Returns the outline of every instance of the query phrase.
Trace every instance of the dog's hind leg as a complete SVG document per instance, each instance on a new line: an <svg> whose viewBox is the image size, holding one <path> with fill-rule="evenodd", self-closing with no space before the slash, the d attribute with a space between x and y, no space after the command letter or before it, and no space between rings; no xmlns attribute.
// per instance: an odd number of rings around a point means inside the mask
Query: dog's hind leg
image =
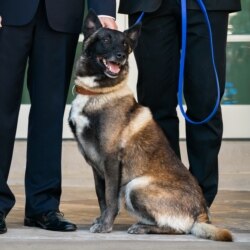
<svg viewBox="0 0 250 250"><path fill-rule="evenodd" d="M174 229L170 227L160 227L156 225L152 225L144 224L140 222L135 224L134 224L128 229L128 233L133 234L183 234L185 233L179 230Z"/></svg>
<svg viewBox="0 0 250 250"><path fill-rule="evenodd" d="M192 214L185 210L177 200L176 202L176 197L172 193L166 192L165 188L160 187L156 184L152 184L152 183L148 177L140 177L133 180L127 185L126 190L125 199L126 203L126 207L129 212L137 217L140 223L132 226L129 230L130 233L163 233L178 234L189 233L193 225L194 221Z"/></svg>
<svg viewBox="0 0 250 250"><path fill-rule="evenodd" d="M128 183L125 189L125 208L133 215L138 218L139 221L145 224L154 225L156 225L156 223L153 215L149 212L149 208L150 204L146 204L147 201L144 198L143 191L148 185L150 181L150 177L139 177L132 180L132 181Z"/></svg>

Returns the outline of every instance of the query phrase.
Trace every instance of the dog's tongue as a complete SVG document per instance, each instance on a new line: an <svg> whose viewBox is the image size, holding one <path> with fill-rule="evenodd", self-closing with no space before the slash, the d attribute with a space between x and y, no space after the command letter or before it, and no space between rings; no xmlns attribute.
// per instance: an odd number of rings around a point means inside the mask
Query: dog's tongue
<svg viewBox="0 0 250 250"><path fill-rule="evenodd" d="M110 72L115 73L113 74L118 74L120 70L120 69L119 65L116 64L111 62L107 62L107 66Z"/></svg>

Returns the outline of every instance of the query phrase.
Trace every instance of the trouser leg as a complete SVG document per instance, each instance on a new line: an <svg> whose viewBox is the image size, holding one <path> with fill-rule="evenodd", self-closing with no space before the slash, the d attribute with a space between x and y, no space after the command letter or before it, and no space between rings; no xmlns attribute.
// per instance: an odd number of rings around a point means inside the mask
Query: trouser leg
<svg viewBox="0 0 250 250"><path fill-rule="evenodd" d="M216 101L217 94L215 77L213 69L207 27L202 13L198 11L190 11L188 17L188 29L185 79L185 86L184 90L187 107L187 114L194 120L202 120L212 111ZM221 110L220 106L215 116L207 123L203 125L193 125L186 122L186 134L188 155L191 173L196 177L203 191L208 207L212 204L218 189L218 156L222 139L223 127ZM226 54L226 41L227 33L228 13L218 12L209 12L209 16L212 28L215 59L220 86L221 98L224 92L225 82Z"/></svg>
<svg viewBox="0 0 250 250"><path fill-rule="evenodd" d="M0 29L0 211L2 211L6 216L14 205L15 199L7 183L12 157L16 131L17 126L17 122L20 106L22 93L24 76L27 59L30 48L32 37L32 24L23 27L5 26Z"/></svg>
<svg viewBox="0 0 250 250"><path fill-rule="evenodd" d="M40 7L38 13L33 45L30 57L30 61L28 73L28 85L31 101L31 108L29 116L28 141L27 150L27 162L25 178L26 202L26 216L32 216L52 210L58 210L60 201L61 191L61 160L62 138L63 117L66 99L69 85L76 47L78 39L78 35L57 32L51 29L48 24L45 11L44 6Z"/></svg>
<svg viewBox="0 0 250 250"><path fill-rule="evenodd" d="M176 109L177 103L177 85L179 66L179 28L176 22L176 18L173 14L173 6L166 1L162 5L158 11L151 13L146 13L142 21L142 29L138 44L134 52L138 69L138 74L137 93L139 103L150 108L155 119L162 129L169 141L176 154L180 157L179 142L179 122ZM133 14L130 18L130 25L134 24L138 16Z"/></svg>

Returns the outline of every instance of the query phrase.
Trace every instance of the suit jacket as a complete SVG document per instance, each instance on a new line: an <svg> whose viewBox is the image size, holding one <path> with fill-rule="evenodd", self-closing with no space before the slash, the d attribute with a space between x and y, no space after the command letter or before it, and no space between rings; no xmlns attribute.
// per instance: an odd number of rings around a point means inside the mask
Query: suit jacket
<svg viewBox="0 0 250 250"><path fill-rule="evenodd" d="M121 13L128 14L132 14L138 12L144 11L145 12L153 12L159 8L163 0L120 0L119 12ZM209 10L220 10L227 11L231 12L240 10L241 8L240 0L203 0L204 3L208 11ZM197 4L196 0L187 0L187 8L190 9L199 9L199 7ZM181 0L175 0L180 4Z"/></svg>
<svg viewBox="0 0 250 250"><path fill-rule="evenodd" d="M45 1L49 25L51 26L51 28L57 31L73 33L79 33L81 30L83 19L85 0L41 0ZM0 0L0 16L2 16L2 21L3 25L9 25L20 26L28 24L34 16L37 10L40 0ZM116 5L114 0L106 0L104 5L104 1L96 0L88 0L88 4L90 8L94 9L97 14L109 15L115 17Z"/></svg>

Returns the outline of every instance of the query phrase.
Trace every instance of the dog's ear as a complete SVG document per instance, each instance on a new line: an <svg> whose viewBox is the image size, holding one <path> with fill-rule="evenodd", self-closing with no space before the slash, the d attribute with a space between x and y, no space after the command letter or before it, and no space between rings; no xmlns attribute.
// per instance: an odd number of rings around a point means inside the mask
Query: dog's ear
<svg viewBox="0 0 250 250"><path fill-rule="evenodd" d="M101 28L102 26L102 25L98 17L94 11L95 10L90 9L84 21L83 28L84 40L85 40L92 34L97 30Z"/></svg>
<svg viewBox="0 0 250 250"><path fill-rule="evenodd" d="M141 29L141 24L139 23L137 24L136 24L132 26L128 29L124 31L124 33L129 40L131 49L134 50L135 46L136 47L140 33Z"/></svg>

